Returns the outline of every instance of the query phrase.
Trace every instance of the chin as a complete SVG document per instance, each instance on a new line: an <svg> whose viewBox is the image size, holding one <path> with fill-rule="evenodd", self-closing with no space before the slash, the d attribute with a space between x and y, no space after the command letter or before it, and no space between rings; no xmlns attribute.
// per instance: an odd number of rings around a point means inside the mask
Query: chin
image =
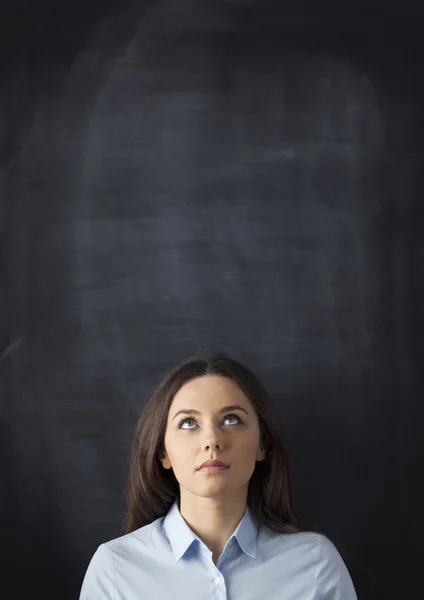
<svg viewBox="0 0 424 600"><path fill-rule="evenodd" d="M190 493L196 496L204 498L213 498L220 497L227 494L230 490L223 486L212 485L208 486L206 485L201 488L194 491L190 491Z"/></svg>

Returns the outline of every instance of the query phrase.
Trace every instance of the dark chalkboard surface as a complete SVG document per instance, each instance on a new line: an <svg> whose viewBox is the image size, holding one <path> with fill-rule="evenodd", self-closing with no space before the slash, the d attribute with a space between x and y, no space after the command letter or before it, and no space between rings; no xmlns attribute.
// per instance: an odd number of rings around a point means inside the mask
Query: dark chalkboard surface
<svg viewBox="0 0 424 600"><path fill-rule="evenodd" d="M361 3L319 10L310 2L292 7L273 2L191 2L91 3L59 8L51 2L5 13L3 46L2 81L1 243L2 247L0 368L4 505L2 531L7 558L21 567L18 581L7 568L2 584L17 597L76 598L89 559L99 544L119 534L130 441L139 410L166 371L188 355L220 348L250 366L262 379L275 400L291 442L296 494L303 518L332 537L349 567L360 598L392 599L413 597L420 580L420 540L423 532L422 503L422 304L423 293L421 205L422 189L423 64L418 22L398 11L381 19L361 14Z"/></svg>

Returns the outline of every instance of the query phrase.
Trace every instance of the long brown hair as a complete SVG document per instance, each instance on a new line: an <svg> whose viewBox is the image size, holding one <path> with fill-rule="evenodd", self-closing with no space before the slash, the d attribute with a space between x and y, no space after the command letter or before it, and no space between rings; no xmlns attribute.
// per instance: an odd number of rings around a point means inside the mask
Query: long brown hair
<svg viewBox="0 0 424 600"><path fill-rule="evenodd" d="M257 521L273 531L280 533L294 533L307 529L300 524L293 500L289 456L282 427L272 402L265 388L251 370L237 361L220 352L206 358L196 356L186 360L169 372L153 393L150 399L143 408L137 424L131 452L129 475L126 490L126 512L123 525L123 533L129 533L165 515L179 493L179 485L172 471L163 469L160 459L164 451L164 438L169 408L176 393L183 385L192 379L208 375L219 375L229 378L240 387L257 410L260 426L261 444L266 453L266 459L256 463L255 469L249 482L247 503Z"/></svg>

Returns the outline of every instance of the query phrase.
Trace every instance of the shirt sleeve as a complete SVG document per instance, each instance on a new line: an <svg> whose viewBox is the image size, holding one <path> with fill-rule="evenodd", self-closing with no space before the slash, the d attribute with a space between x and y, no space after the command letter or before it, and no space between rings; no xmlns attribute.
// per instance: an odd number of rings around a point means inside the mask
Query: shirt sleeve
<svg viewBox="0 0 424 600"><path fill-rule="evenodd" d="M86 571L81 590L79 600L114 600L115 596L116 578L114 560L112 550L108 548L104 543L98 547L91 560Z"/></svg>
<svg viewBox="0 0 424 600"><path fill-rule="evenodd" d="M358 600L353 583L348 570L342 558L333 543L324 535L320 535L316 547L316 560L317 564L316 573L319 600Z"/></svg>

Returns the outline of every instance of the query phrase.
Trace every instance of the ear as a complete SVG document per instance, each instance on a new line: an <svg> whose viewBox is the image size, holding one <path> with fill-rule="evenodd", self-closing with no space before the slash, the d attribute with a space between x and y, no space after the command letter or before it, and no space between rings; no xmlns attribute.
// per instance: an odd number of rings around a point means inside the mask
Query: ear
<svg viewBox="0 0 424 600"><path fill-rule="evenodd" d="M258 450L256 458L256 461L259 462L263 461L266 457L266 455L265 451L261 446Z"/></svg>
<svg viewBox="0 0 424 600"><path fill-rule="evenodd" d="M163 454L160 458L161 463L164 468L169 470L170 468L171 470L172 466L166 454Z"/></svg>

